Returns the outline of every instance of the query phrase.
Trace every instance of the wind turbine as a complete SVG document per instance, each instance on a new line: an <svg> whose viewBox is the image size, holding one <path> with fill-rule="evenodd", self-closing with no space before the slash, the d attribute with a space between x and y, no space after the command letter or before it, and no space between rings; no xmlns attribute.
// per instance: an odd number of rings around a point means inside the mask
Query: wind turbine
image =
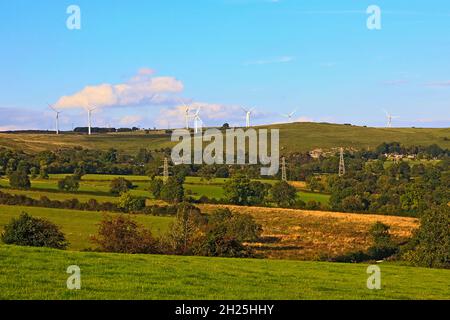
<svg viewBox="0 0 450 320"><path fill-rule="evenodd" d="M249 128L250 126L250 117L251 113L255 110L253 108L248 110L242 107L241 108L246 114L246 128Z"/></svg>
<svg viewBox="0 0 450 320"><path fill-rule="evenodd" d="M282 116L288 118L288 121L291 122L292 117L296 112L298 110L295 110L290 113L288 114L281 114Z"/></svg>
<svg viewBox="0 0 450 320"><path fill-rule="evenodd" d="M91 125L92 125L91 121L92 115L92 110L93 112L96 108L97 107L89 108L90 107L87 108L88 114L88 135L91 135Z"/></svg>
<svg viewBox="0 0 450 320"><path fill-rule="evenodd" d="M184 105L185 109L185 127L188 131L189 129L189 117L190 107L187 105L186 104L182 99L179 99L182 104Z"/></svg>
<svg viewBox="0 0 450 320"><path fill-rule="evenodd" d="M398 116L394 116L387 111L383 109L384 113L385 112L387 119L387 127L390 128L392 127L392 119L400 118Z"/></svg>
<svg viewBox="0 0 450 320"><path fill-rule="evenodd" d="M50 109L51 109L55 112L56 116L56 134L59 135L59 113L60 115L61 111L59 111L49 104L47 103Z"/></svg>
<svg viewBox="0 0 450 320"><path fill-rule="evenodd" d="M201 130L202 128L202 121L199 115L200 110L200 106L195 113L194 116L194 133L198 133L199 129ZM200 127L199 125L200 123Z"/></svg>

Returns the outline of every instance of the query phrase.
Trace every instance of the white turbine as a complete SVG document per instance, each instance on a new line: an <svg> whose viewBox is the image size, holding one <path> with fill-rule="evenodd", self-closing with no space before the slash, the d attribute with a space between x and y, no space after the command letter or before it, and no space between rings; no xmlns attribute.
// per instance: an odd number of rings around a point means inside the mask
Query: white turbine
<svg viewBox="0 0 450 320"><path fill-rule="evenodd" d="M281 114L282 116L288 118L288 121L291 122L292 118L292 116L298 111L296 110L292 111L291 113L287 114Z"/></svg>
<svg viewBox="0 0 450 320"><path fill-rule="evenodd" d="M55 112L56 116L56 134L59 135L59 114L63 111L59 111L49 104L48 103L49 108L53 110Z"/></svg>
<svg viewBox="0 0 450 320"><path fill-rule="evenodd" d="M199 115L200 110L200 106L195 113L194 116L194 133L197 133L202 130L202 121Z"/></svg>
<svg viewBox="0 0 450 320"><path fill-rule="evenodd" d="M386 114L387 122L387 127L390 128L392 127L392 119L400 118L398 116L394 116L387 111L383 109L384 113Z"/></svg>
<svg viewBox="0 0 450 320"><path fill-rule="evenodd" d="M179 99L182 104L184 105L185 109L185 127L188 131L189 129L189 117L190 107L187 105L186 104L182 99Z"/></svg>
<svg viewBox="0 0 450 320"><path fill-rule="evenodd" d="M88 114L88 135L91 135L91 131L92 121L91 122L92 114L92 110L93 112L96 108L97 107L89 108L88 106L87 110Z"/></svg>
<svg viewBox="0 0 450 320"><path fill-rule="evenodd" d="M250 116L254 110L253 108L248 110L242 107L241 108L246 114L246 128L249 128L250 126Z"/></svg>

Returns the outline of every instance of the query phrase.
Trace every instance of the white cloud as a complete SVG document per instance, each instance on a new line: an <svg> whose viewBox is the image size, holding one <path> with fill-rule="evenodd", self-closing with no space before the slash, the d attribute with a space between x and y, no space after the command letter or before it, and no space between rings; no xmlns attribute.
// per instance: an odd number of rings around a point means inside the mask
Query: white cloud
<svg viewBox="0 0 450 320"><path fill-rule="evenodd" d="M123 106L156 105L160 105L166 103L173 103L174 100L173 95L182 91L184 87L182 82L173 77L153 77L154 72L152 69L144 68L138 71L138 73L125 83L115 84L108 84L108 83L97 85L87 86L75 94L59 98L55 106L58 108L77 108Z"/></svg>

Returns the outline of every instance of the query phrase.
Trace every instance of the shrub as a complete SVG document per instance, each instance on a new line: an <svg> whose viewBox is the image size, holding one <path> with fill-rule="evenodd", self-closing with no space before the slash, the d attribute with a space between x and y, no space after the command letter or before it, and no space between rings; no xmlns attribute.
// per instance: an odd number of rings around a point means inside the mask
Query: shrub
<svg viewBox="0 0 450 320"><path fill-rule="evenodd" d="M145 229L130 218L122 215L117 217L107 216L100 222L98 234L90 240L99 245L101 251L110 252L135 254L140 253L157 253L159 252L157 239L156 241L149 230Z"/></svg>
<svg viewBox="0 0 450 320"><path fill-rule="evenodd" d="M55 224L47 220L38 218L34 218L26 213L22 213L18 219L14 218L10 223L5 226L4 231L1 236L3 242L7 244L12 244L24 246L47 247L59 249L65 249L68 245L64 235Z"/></svg>
<svg viewBox="0 0 450 320"><path fill-rule="evenodd" d="M129 190L133 188L133 186L132 182L123 178L116 178L112 180L110 184L110 192L113 194L117 195L128 192Z"/></svg>

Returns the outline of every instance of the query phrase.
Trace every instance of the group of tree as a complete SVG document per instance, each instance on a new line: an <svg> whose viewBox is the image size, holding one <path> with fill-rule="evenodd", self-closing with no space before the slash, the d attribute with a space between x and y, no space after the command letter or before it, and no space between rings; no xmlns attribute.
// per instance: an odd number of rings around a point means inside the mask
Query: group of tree
<svg viewBox="0 0 450 320"><path fill-rule="evenodd" d="M208 216L201 213L199 209L188 203L183 203L178 206L177 215L168 232L159 237L155 237L151 232L127 216L106 216L100 224L98 234L91 239L98 246L100 251L126 253L149 253L231 257L254 257L254 251L246 243L257 240L260 236L262 228L248 215L235 214L227 209L220 209Z"/></svg>

